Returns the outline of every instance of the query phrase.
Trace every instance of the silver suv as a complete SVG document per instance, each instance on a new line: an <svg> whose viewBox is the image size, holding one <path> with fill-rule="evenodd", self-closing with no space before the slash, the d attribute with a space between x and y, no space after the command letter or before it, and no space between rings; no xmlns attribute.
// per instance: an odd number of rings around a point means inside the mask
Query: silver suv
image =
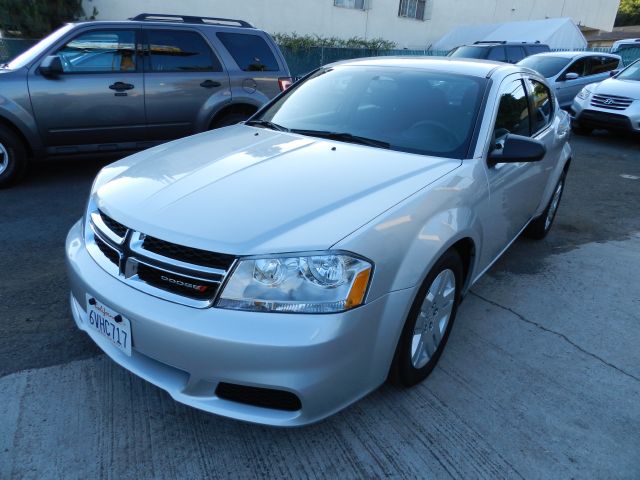
<svg viewBox="0 0 640 480"><path fill-rule="evenodd" d="M82 22L64 26L9 63L0 67L0 187L9 185L24 172L30 157L144 149L156 144L206 130L232 124L246 119L290 84L290 74L284 57L268 34L243 21L218 18L148 14L141 14L127 21L105 22Z"/></svg>

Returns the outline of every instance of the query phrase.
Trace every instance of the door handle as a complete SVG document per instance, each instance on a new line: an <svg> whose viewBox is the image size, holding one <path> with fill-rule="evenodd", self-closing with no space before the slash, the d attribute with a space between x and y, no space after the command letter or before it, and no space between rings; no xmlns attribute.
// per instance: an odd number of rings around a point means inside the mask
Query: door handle
<svg viewBox="0 0 640 480"><path fill-rule="evenodd" d="M109 86L109 88L118 92L124 92L122 91L130 90L134 88L134 85L126 83L121 82L117 82Z"/></svg>
<svg viewBox="0 0 640 480"><path fill-rule="evenodd" d="M220 87L222 84L220 82L211 80L206 80L199 84L203 87L205 88L209 88Z"/></svg>

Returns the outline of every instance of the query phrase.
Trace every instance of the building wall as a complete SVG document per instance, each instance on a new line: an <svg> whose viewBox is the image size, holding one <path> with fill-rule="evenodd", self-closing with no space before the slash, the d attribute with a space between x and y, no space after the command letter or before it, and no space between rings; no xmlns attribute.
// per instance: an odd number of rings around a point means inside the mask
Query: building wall
<svg viewBox="0 0 640 480"><path fill-rule="evenodd" d="M182 0L178 2L174 0L84 0L85 11L92 12L94 5L98 11L97 19L110 20L129 18L139 13L176 13L205 16L239 18L271 33L285 33L314 34L347 38L356 36L368 39L379 37L396 42L400 48L427 48L454 27L466 24L490 23L563 17L571 17L579 26L611 31L620 0L427 0L427 19L423 21L398 17L399 0L367 0L368 7L365 11L334 6L334 0Z"/></svg>

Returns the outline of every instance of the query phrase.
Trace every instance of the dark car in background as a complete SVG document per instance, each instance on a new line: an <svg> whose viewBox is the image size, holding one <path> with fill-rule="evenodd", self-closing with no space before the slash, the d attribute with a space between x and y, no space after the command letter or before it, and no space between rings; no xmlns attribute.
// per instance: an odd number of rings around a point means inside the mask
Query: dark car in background
<svg viewBox="0 0 640 480"><path fill-rule="evenodd" d="M6 186L18 179L25 170L29 157L82 154L142 149L177 138L239 122L247 118L291 83L289 69L280 50L268 34L241 20L157 14L142 14L125 21L95 21L67 24L10 62L0 67L0 187Z"/></svg>
<svg viewBox="0 0 640 480"><path fill-rule="evenodd" d="M478 41L471 45L465 45L457 47L450 52L448 56L459 58L465 58L491 60L515 64L524 58L534 54L551 51L548 45L537 42L533 43L521 42L493 41Z"/></svg>

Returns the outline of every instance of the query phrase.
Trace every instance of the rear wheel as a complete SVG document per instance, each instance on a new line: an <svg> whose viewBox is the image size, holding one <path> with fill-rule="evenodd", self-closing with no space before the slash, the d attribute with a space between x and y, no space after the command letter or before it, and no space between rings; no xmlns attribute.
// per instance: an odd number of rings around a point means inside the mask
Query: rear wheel
<svg viewBox="0 0 640 480"><path fill-rule="evenodd" d="M431 373L438 361L447 342L457 312L463 275L463 266L461 258L457 252L450 250L437 262L427 276L417 295L400 337L389 377L391 382L405 386L412 386L422 381Z"/></svg>
<svg viewBox="0 0 640 480"><path fill-rule="evenodd" d="M0 125L0 188L8 187L19 179L24 174L27 164L27 151L21 139L11 130L4 126Z"/></svg>
<svg viewBox="0 0 640 480"><path fill-rule="evenodd" d="M524 233L528 237L534 239L544 239L550 230L556 215L562 196L564 190L566 175L564 171L555 187L551 198L547 206L542 214L531 222L530 223Z"/></svg>

